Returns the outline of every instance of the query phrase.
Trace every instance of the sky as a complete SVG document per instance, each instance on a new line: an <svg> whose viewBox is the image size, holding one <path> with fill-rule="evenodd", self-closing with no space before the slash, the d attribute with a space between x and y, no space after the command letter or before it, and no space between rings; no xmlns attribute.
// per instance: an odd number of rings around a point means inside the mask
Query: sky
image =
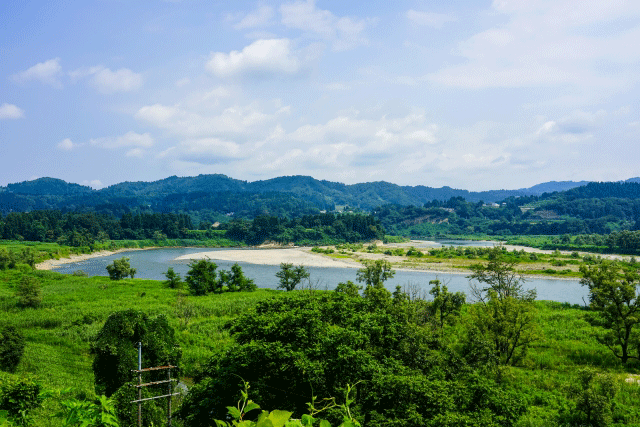
<svg viewBox="0 0 640 427"><path fill-rule="evenodd" d="M402 185L448 186L470 190L517 189L552 180L616 181L640 175L640 2L615 0L523 0L468 1L386 0L350 1L308 0L280 1L6 0L0 8L0 185L49 176L99 188L125 181L151 181L168 177L216 173L250 181L294 174L347 183L386 181Z"/></svg>

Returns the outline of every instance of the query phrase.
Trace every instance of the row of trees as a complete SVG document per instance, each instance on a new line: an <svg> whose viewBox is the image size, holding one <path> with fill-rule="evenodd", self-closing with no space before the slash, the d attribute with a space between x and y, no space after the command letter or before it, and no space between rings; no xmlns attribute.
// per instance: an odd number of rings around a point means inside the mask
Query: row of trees
<svg viewBox="0 0 640 427"><path fill-rule="evenodd" d="M109 215L53 211L34 211L26 213L11 213L4 217L0 217L0 239L51 242L77 247L89 245L97 241L129 239L206 238L213 236L207 234L191 233L194 228L190 217L186 214L152 213L132 214L127 212L119 219ZM269 240L285 243L294 242L353 242L384 238L384 230L379 221L370 215L356 214L329 214L306 215L292 219L262 215L257 216L254 220L235 219L230 223L221 225L218 230L225 230L228 238L250 244L259 244Z"/></svg>
<svg viewBox="0 0 640 427"><path fill-rule="evenodd" d="M43 210L21 213L10 213L4 217L0 217L0 238L8 240L23 240L47 242L55 242L70 246L87 246L95 241L130 239L149 239L161 236L172 238L186 237L185 230L194 229L190 217L184 214L176 214L146 213L134 215L126 213L119 219L114 216L90 213L67 212Z"/></svg>

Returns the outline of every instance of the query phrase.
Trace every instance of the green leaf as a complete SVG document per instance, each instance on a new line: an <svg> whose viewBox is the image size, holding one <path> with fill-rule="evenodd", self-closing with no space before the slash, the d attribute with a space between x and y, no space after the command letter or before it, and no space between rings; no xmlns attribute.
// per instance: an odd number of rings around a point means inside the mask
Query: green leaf
<svg viewBox="0 0 640 427"><path fill-rule="evenodd" d="M301 418L302 425L305 427L312 427L315 420L312 416L307 414L303 414Z"/></svg>
<svg viewBox="0 0 640 427"><path fill-rule="evenodd" d="M290 418L293 413L288 411L276 410L274 410L269 414L268 419L272 422L274 427L283 427L286 421Z"/></svg>
<svg viewBox="0 0 640 427"><path fill-rule="evenodd" d="M245 413L247 413L251 411L256 409L260 409L260 407L257 403L250 401L249 401L246 406L245 409Z"/></svg>
<svg viewBox="0 0 640 427"><path fill-rule="evenodd" d="M320 427L331 427L331 424L326 420L321 420L319 426Z"/></svg>
<svg viewBox="0 0 640 427"><path fill-rule="evenodd" d="M227 409L232 418L239 420L241 419L242 415L239 409L235 407L229 406L228 405Z"/></svg>

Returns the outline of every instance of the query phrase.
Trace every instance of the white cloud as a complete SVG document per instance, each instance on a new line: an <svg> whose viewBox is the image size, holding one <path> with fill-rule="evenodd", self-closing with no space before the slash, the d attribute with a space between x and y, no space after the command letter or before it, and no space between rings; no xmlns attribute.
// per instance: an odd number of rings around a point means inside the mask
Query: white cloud
<svg viewBox="0 0 640 427"><path fill-rule="evenodd" d="M578 4L571 0L532 0L527 2L495 1L492 6L494 15L504 19L502 23L482 31L459 43L455 53L466 60L458 65L448 66L428 76L431 81L450 86L473 88L549 86L572 85L586 91L600 90L617 91L640 81L637 64L640 60L640 28L639 24L629 25L640 17L640 2L605 2L593 0L586 0Z"/></svg>
<svg viewBox="0 0 640 427"><path fill-rule="evenodd" d="M232 51L228 54L221 52L212 52L209 60L206 65L206 70L219 77L228 77L246 74L269 75L292 75L301 70L301 62L291 50L291 43L289 39L280 39L258 40L245 47L242 51Z"/></svg>
<svg viewBox="0 0 640 427"><path fill-rule="evenodd" d="M84 180L80 183L83 185L89 186L95 189L99 189L105 186L103 184L100 180L95 179L96 180Z"/></svg>
<svg viewBox="0 0 640 427"><path fill-rule="evenodd" d="M135 115L137 119L169 131L173 134L183 138L193 139L214 137L219 138L232 135L236 138L246 139L261 135L262 130L272 126L277 118L288 114L287 106L278 108L274 113L265 113L255 104L240 106L219 107L214 111L207 110L199 112L179 106L167 106L159 104L141 107Z"/></svg>
<svg viewBox="0 0 640 427"><path fill-rule="evenodd" d="M441 14L429 12L422 12L411 9L406 12L406 17L412 22L418 25L428 26L434 28L442 28L444 24L457 20L454 16L446 14Z"/></svg>
<svg viewBox="0 0 640 427"><path fill-rule="evenodd" d="M126 68L122 68L116 71L112 71L108 68L104 68L94 74L91 80L91 84L98 89L101 93L108 94L116 92L127 92L136 90L142 86L143 80L142 75L134 72Z"/></svg>
<svg viewBox="0 0 640 427"><path fill-rule="evenodd" d="M280 10L282 17L282 23L287 27L301 30L310 35L313 35L332 42L332 47L334 51L342 51L352 49L362 45L366 45L370 42L363 34L367 26L375 24L376 20L366 19L358 19L346 17L337 17L327 10L323 10L316 7L315 0L308 0L282 4Z"/></svg>
<svg viewBox="0 0 640 427"><path fill-rule="evenodd" d="M269 6L261 6L255 11L244 16L242 20L235 25L234 26L235 29L240 29L253 28L268 25L270 20L273 16L273 9Z"/></svg>
<svg viewBox="0 0 640 427"><path fill-rule="evenodd" d="M0 107L0 119L17 119L25 117L24 111L20 108L13 104L3 103Z"/></svg>
<svg viewBox="0 0 640 427"><path fill-rule="evenodd" d="M24 71L13 75L12 78L15 82L22 83L30 81L39 81L57 88L63 87L59 79L62 68L60 64L60 58L54 58L35 65Z"/></svg>
<svg viewBox="0 0 640 427"><path fill-rule="evenodd" d="M57 144L58 148L65 151L69 151L79 146L79 144L73 143L71 139L69 138L65 138Z"/></svg>
<svg viewBox="0 0 640 427"><path fill-rule="evenodd" d="M148 148L152 147L155 141L149 133L139 134L130 130L125 135L114 137L103 137L89 140L92 145L110 149L123 147Z"/></svg>
<svg viewBox="0 0 640 427"><path fill-rule="evenodd" d="M73 81L74 80L91 76L89 83L100 92L104 94L109 94L117 92L129 92L139 89L143 83L143 78L141 74L136 73L129 69L123 68L113 71L103 66L96 66L81 68L68 73Z"/></svg>

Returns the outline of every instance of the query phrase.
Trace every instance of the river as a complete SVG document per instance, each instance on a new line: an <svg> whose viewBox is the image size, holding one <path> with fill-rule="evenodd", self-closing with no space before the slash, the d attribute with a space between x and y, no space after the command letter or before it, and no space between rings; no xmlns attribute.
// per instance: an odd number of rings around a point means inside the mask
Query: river
<svg viewBox="0 0 640 427"><path fill-rule="evenodd" d="M106 266L122 256L129 257L131 266L137 269L136 277L160 280L165 280L164 274L170 266L184 278L189 269L189 261L174 261L179 256L206 251L229 250L210 248L164 248L139 251L122 252L117 254L59 266L53 270L69 274L81 269L90 276L107 276ZM537 288L538 299L581 304L587 300L588 293L586 288L580 285L579 280L548 278L528 278L524 285L525 288ZM428 292L430 280L439 279L448 285L449 291L462 291L469 294L469 281L464 274L398 270L394 277L385 282L385 287L393 291L397 285L404 286L410 285L419 287L423 292ZM308 267L311 277L311 282L319 289L334 289L337 284L349 280L356 282L356 268L336 268ZM239 262L246 276L253 279L258 287L276 289L279 284L275 274L280 268L275 265L264 265ZM219 269L229 270L234 262L217 260L212 257Z"/></svg>

